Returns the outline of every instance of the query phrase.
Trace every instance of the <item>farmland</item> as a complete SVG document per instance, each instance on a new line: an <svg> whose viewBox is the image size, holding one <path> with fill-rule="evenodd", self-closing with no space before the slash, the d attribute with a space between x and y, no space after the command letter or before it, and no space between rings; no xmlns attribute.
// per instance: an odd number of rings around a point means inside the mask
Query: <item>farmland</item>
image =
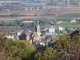
<svg viewBox="0 0 80 60"><path fill-rule="evenodd" d="M17 20L23 20L21 21L28 20L34 20L38 19L43 20L48 22L43 26L46 27L52 27L47 23L50 21L60 20L63 21L68 21L69 19L69 22L73 19L75 19L79 21L80 19L80 7L76 6L78 7L74 6L68 6L70 7L64 6L66 7L62 6L64 7L52 6L43 6L43 9L38 9L40 10L30 8L32 9L29 10L16 10L10 11L4 10L6 11L0 11L0 21L8 21L12 20L10 21L14 20L12 21ZM74 23L70 24L72 23L67 23L65 24L60 24L56 25L58 24L54 25L54 27L59 27L59 25L63 27L74 27L72 28L76 27L79 27L80 25L80 23L76 24L78 23L72 24ZM44 27L42 26L41 26L42 28ZM45 8L46 7L48 8Z"/></svg>
<svg viewBox="0 0 80 60"><path fill-rule="evenodd" d="M57 18L61 17L61 18L65 16L66 20L68 17L66 17L66 14L68 16L73 19L75 15L75 18L79 18L80 17L79 13L80 15L79 11L80 13L80 8L78 7L53 7L52 9L47 9L37 10L27 10L21 11L17 10L11 11L0 11L0 20L6 20L4 19L9 20L14 20L18 19L19 20L24 19L35 18L33 19L40 18L45 18L50 19L54 19L54 15L56 18L59 17ZM47 7L49 8L51 6ZM17 15L16 16L16 17L13 16ZM62 15L65 14L64 16ZM74 13L73 14L73 12L74 12ZM70 15L71 16L69 16L69 15Z"/></svg>

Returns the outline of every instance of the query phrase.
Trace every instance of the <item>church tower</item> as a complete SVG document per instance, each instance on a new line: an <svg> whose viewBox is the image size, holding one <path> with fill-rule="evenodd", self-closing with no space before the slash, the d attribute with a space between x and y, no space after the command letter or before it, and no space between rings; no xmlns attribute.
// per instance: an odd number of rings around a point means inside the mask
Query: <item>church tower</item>
<svg viewBox="0 0 80 60"><path fill-rule="evenodd" d="M33 38L33 43L36 41L41 41L40 34L40 30L39 21L37 20L36 22L35 31L32 36Z"/></svg>
<svg viewBox="0 0 80 60"><path fill-rule="evenodd" d="M40 30L39 21L37 20L36 22L35 31L38 35L39 37L40 35Z"/></svg>

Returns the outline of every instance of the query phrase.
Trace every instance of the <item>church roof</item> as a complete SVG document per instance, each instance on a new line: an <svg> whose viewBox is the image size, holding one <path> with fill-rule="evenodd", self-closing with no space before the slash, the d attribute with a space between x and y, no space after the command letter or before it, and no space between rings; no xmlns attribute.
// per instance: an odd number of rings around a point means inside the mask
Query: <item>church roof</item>
<svg viewBox="0 0 80 60"><path fill-rule="evenodd" d="M28 36L30 36L31 33L29 32L25 34Z"/></svg>
<svg viewBox="0 0 80 60"><path fill-rule="evenodd" d="M38 34L35 32L34 31L33 37L38 37Z"/></svg>

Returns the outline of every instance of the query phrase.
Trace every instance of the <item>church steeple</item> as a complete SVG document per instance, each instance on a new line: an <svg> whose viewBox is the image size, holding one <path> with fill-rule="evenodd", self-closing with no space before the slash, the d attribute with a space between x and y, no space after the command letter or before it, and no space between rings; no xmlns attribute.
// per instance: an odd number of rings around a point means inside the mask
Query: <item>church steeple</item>
<svg viewBox="0 0 80 60"><path fill-rule="evenodd" d="M40 30L39 21L37 19L36 24L35 31L40 37Z"/></svg>
<svg viewBox="0 0 80 60"><path fill-rule="evenodd" d="M39 25L39 21L37 20L36 22L36 26L38 26Z"/></svg>
<svg viewBox="0 0 80 60"><path fill-rule="evenodd" d="M36 22L35 31L33 35L32 34L33 38L33 43L36 41L41 41L40 34L40 30L39 21L37 20Z"/></svg>

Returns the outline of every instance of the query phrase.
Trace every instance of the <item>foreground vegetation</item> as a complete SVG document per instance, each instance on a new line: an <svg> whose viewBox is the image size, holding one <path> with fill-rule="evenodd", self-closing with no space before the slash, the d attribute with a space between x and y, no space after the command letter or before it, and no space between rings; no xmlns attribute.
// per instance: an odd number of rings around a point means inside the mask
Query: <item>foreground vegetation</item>
<svg viewBox="0 0 80 60"><path fill-rule="evenodd" d="M49 46L51 47L46 47L40 46L35 48L34 46L27 41L25 40L15 40L4 38L1 34L0 37L0 59L3 60L80 60L80 32L78 31L76 31L71 34L72 35L61 36L59 40L55 41L54 43Z"/></svg>
<svg viewBox="0 0 80 60"><path fill-rule="evenodd" d="M32 58L33 52L35 51L35 47L27 41L23 41L17 40L13 41L12 39L2 38L4 37L0 36L0 59L3 60L28 60L26 59L31 60ZM30 49L30 47L31 47L31 48Z"/></svg>
<svg viewBox="0 0 80 60"><path fill-rule="evenodd" d="M35 56L36 56L36 60L80 60L80 32L78 31L76 31L71 34L72 35L61 36L59 40L55 42L55 46L54 44L44 50L45 51L40 50L37 52Z"/></svg>

